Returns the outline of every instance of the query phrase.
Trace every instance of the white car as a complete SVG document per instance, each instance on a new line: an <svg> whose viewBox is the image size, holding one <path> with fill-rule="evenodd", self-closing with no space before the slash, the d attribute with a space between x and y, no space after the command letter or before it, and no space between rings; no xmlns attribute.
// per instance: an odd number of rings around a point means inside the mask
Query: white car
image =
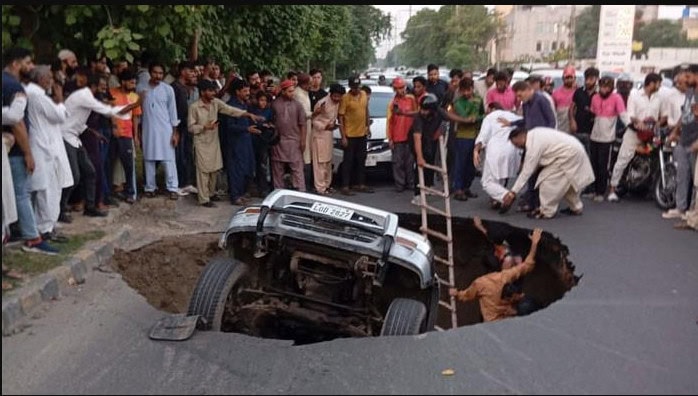
<svg viewBox="0 0 698 396"><path fill-rule="evenodd" d="M390 170L392 162L392 155L387 138L387 109L395 94L393 88L386 86L377 86L370 86L372 92L369 101L369 111L372 123L370 127L370 136L367 142L367 156L365 164L367 169L386 168ZM333 172L337 173L343 160L343 149L341 143L341 134L339 129L335 129L333 133L334 140L333 159Z"/></svg>
<svg viewBox="0 0 698 396"><path fill-rule="evenodd" d="M552 80L554 89L556 89L563 85L563 81L562 77L563 69L539 69L534 71L529 75L535 75L540 76L544 78L549 76ZM577 86L580 87L584 86L585 82L584 73L578 70L575 73Z"/></svg>

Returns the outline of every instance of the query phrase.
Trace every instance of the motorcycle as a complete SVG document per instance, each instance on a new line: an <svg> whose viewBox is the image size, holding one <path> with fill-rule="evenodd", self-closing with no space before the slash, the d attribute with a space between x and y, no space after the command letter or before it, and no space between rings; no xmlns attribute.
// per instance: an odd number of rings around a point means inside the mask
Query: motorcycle
<svg viewBox="0 0 698 396"><path fill-rule="evenodd" d="M624 172L616 192L620 196L630 193L635 195L651 197L662 211L675 207L675 193L677 185L677 165L673 158L672 151L677 142L667 142L669 130L652 124L651 129L643 131L636 131L643 144L641 148L636 149L636 154ZM622 142L622 135L614 143L613 152L615 158Z"/></svg>

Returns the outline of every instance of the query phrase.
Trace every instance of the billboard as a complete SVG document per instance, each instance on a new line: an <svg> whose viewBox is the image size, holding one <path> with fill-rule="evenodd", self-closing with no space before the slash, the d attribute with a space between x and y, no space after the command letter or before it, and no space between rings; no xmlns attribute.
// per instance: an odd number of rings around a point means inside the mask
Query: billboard
<svg viewBox="0 0 698 396"><path fill-rule="evenodd" d="M628 72L630 64L632 52L632 45L635 11L635 5L601 5L597 51L596 67L602 72Z"/></svg>

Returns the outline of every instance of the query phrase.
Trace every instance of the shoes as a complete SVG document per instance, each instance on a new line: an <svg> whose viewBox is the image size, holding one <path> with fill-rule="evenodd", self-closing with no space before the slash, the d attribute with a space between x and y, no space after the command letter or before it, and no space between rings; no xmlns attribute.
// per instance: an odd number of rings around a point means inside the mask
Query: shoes
<svg viewBox="0 0 698 396"><path fill-rule="evenodd" d="M583 214L583 210L575 211L568 207L569 208L567 208L560 210L560 213L572 216L580 216Z"/></svg>
<svg viewBox="0 0 698 396"><path fill-rule="evenodd" d="M124 202L129 203L127 204L133 205L135 203L135 199L133 197L129 196L124 198Z"/></svg>
<svg viewBox="0 0 698 396"><path fill-rule="evenodd" d="M176 193L180 196L185 196L189 195L189 191L184 189L185 188L179 188Z"/></svg>
<svg viewBox="0 0 698 396"><path fill-rule="evenodd" d="M591 192L586 192L580 195L582 196L580 197L585 198L595 198L596 194L595 194Z"/></svg>
<svg viewBox="0 0 698 396"><path fill-rule="evenodd" d="M69 240L69 238L63 235L59 234L54 231L52 232L48 232L41 234L42 240L58 243L67 243Z"/></svg>
<svg viewBox="0 0 698 396"><path fill-rule="evenodd" d="M217 202L221 201L221 199L218 195L214 195L210 197L210 201Z"/></svg>
<svg viewBox="0 0 698 396"><path fill-rule="evenodd" d="M47 255L57 255L59 252L59 250L49 244L44 240L40 240L42 241L34 244L26 243L22 246L22 250L26 252L46 254Z"/></svg>
<svg viewBox="0 0 698 396"><path fill-rule="evenodd" d="M478 198L478 195L474 193L473 193L468 189L466 189L463 194L464 194L467 198L472 199Z"/></svg>
<svg viewBox="0 0 698 396"><path fill-rule="evenodd" d="M85 206L84 203L78 203L71 205L70 210L70 211L75 212L79 212L84 211Z"/></svg>
<svg viewBox="0 0 698 396"><path fill-rule="evenodd" d="M340 193L343 195L348 196L353 196L355 195L348 187L344 187L340 189Z"/></svg>
<svg viewBox="0 0 698 396"><path fill-rule="evenodd" d="M671 209L661 214L663 219L677 219L682 218L683 214L685 213L677 209Z"/></svg>
<svg viewBox="0 0 698 396"><path fill-rule="evenodd" d="M84 216L95 217L107 217L109 212L100 210L95 207L96 208L88 208L84 210L83 214Z"/></svg>
<svg viewBox="0 0 698 396"><path fill-rule="evenodd" d="M216 207L216 204L210 201L204 203L202 203L201 206L209 208L213 208Z"/></svg>
<svg viewBox="0 0 698 396"><path fill-rule="evenodd" d="M145 191L143 195L147 198L155 198L156 195L154 191Z"/></svg>
<svg viewBox="0 0 698 396"><path fill-rule="evenodd" d="M373 193L376 191L371 188L367 186L363 185L362 186L358 186L354 188L355 191L363 193Z"/></svg>
<svg viewBox="0 0 698 396"><path fill-rule="evenodd" d="M598 202L599 203L604 201L604 199L603 195L594 195L593 200L594 202Z"/></svg>
<svg viewBox="0 0 698 396"><path fill-rule="evenodd" d="M59 214L58 222L69 224L73 222L72 216L64 212Z"/></svg>
<svg viewBox="0 0 698 396"><path fill-rule="evenodd" d="M453 193L453 197L455 200L462 201L467 201L468 199L468 197L465 192L461 191L460 191Z"/></svg>
<svg viewBox="0 0 698 396"><path fill-rule="evenodd" d="M246 206L248 202L247 201L247 200L241 197L235 200L231 200L231 205L240 206Z"/></svg>
<svg viewBox="0 0 698 396"><path fill-rule="evenodd" d="M104 205L106 205L112 207L118 207L119 205L118 201L111 196L106 196L103 201Z"/></svg>
<svg viewBox="0 0 698 396"><path fill-rule="evenodd" d="M177 192L170 192L168 197L170 200L177 201L179 198L180 194Z"/></svg>
<svg viewBox="0 0 698 396"><path fill-rule="evenodd" d="M607 197L607 201L610 202L618 202L619 200L619 198L615 192L611 192Z"/></svg>

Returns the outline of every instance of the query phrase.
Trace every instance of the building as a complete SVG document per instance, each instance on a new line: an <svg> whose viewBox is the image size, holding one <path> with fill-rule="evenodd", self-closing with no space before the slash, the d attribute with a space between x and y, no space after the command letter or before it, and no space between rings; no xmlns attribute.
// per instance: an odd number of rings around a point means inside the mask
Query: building
<svg viewBox="0 0 698 396"><path fill-rule="evenodd" d="M591 5L558 5L554 6L548 5L514 5L504 9L509 11L502 16L505 27L499 38L497 51L499 60L503 62L529 62L539 60L551 55L559 50L569 48L572 38L570 31L570 26L572 18Z"/></svg>

